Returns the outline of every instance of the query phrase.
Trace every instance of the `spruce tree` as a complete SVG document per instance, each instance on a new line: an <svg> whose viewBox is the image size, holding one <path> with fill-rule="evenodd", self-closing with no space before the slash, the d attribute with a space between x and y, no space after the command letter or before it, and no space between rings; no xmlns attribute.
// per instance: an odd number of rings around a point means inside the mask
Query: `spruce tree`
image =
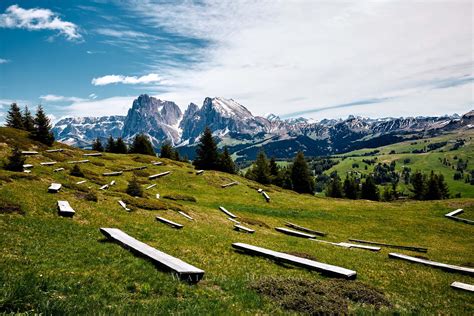
<svg viewBox="0 0 474 316"><path fill-rule="evenodd" d="M147 155L156 156L155 152L151 143L146 135L142 134L139 134L135 136L135 137L129 151L130 153Z"/></svg>
<svg viewBox="0 0 474 316"><path fill-rule="evenodd" d="M273 156L270 160L269 165L270 169L270 173L273 177L277 177L279 173L279 169L280 169L274 157Z"/></svg>
<svg viewBox="0 0 474 316"><path fill-rule="evenodd" d="M358 198L358 194L359 188L358 184L354 178L352 177L346 176L346 178L343 185L344 196L349 199L356 199Z"/></svg>
<svg viewBox="0 0 474 316"><path fill-rule="evenodd" d="M249 170L248 174L249 178L262 184L270 184L271 182L269 162L268 161L264 151L262 149L257 156L257 158L253 166Z"/></svg>
<svg viewBox="0 0 474 316"><path fill-rule="evenodd" d="M426 184L426 193L424 197L425 200L434 200L441 199L442 193L441 195L441 191L439 187L438 177L432 170Z"/></svg>
<svg viewBox="0 0 474 316"><path fill-rule="evenodd" d="M421 200L424 199L426 189L425 184L425 180L423 175L419 170L412 175L410 180L412 187L411 191L412 191L414 195L413 198L417 200Z"/></svg>
<svg viewBox="0 0 474 316"><path fill-rule="evenodd" d="M111 136L109 136L105 149L106 152L114 153L116 150L116 143L113 137Z"/></svg>
<svg viewBox="0 0 474 316"><path fill-rule="evenodd" d="M332 178L328 185L326 189L326 196L336 198L342 198L343 196L343 190L341 182L339 177L336 173Z"/></svg>
<svg viewBox="0 0 474 316"><path fill-rule="evenodd" d="M128 151L127 145L126 145L121 137L118 137L118 138L115 144L115 148L114 152L117 153L122 154L126 154Z"/></svg>
<svg viewBox="0 0 474 316"><path fill-rule="evenodd" d="M206 170L213 169L215 170L218 169L218 156L217 146L215 142L210 129L206 127L201 137L200 138L200 142L197 147L196 152L196 157L193 163L197 169L202 169Z"/></svg>
<svg viewBox="0 0 474 316"><path fill-rule="evenodd" d="M92 146L92 150L99 152L103 152L104 150L104 148L99 137L98 136L94 142L93 142Z"/></svg>
<svg viewBox="0 0 474 316"><path fill-rule="evenodd" d="M70 175L78 177L84 177L84 174L80 168L77 164L75 164L70 173Z"/></svg>
<svg viewBox="0 0 474 316"><path fill-rule="evenodd" d="M362 185L361 194L361 198L364 199L376 201L380 200L380 194L374 179L372 175L368 175L365 181Z"/></svg>
<svg viewBox="0 0 474 316"><path fill-rule="evenodd" d="M170 142L169 141L165 141L162 145L160 149L160 158L165 158L172 159L174 154L173 152L173 148Z"/></svg>
<svg viewBox="0 0 474 316"><path fill-rule="evenodd" d="M181 161L180 155L178 150L174 149L173 148L172 153L171 159L175 160L176 161Z"/></svg>
<svg viewBox="0 0 474 316"><path fill-rule="evenodd" d="M297 153L297 154L292 165L291 172L291 178L293 186L293 190L299 193L306 193L313 194L315 185L315 183L308 166L302 151Z"/></svg>
<svg viewBox="0 0 474 316"><path fill-rule="evenodd" d="M6 126L9 127L19 129L24 129L23 120L22 115L20 109L17 105L16 103L12 103L8 112L7 111L6 122Z"/></svg>
<svg viewBox="0 0 474 316"><path fill-rule="evenodd" d="M26 158L22 154L18 147L15 147L12 153L10 157L9 155L8 161L4 167L7 170L19 172L23 171L23 166L25 162Z"/></svg>
<svg viewBox="0 0 474 316"><path fill-rule="evenodd" d="M33 132L35 127L35 122L33 117L27 106L25 106L23 113L22 119L23 127L26 131L31 132Z"/></svg>
<svg viewBox="0 0 474 316"><path fill-rule="evenodd" d="M450 195L448 186L444 179L444 175L440 174L438 176L438 186L441 193L441 199L448 199Z"/></svg>
<svg viewBox="0 0 474 316"><path fill-rule="evenodd" d="M229 154L227 146L225 146L224 149L223 153L219 156L219 170L228 173L235 174L236 172L236 168L230 154Z"/></svg>
<svg viewBox="0 0 474 316"><path fill-rule="evenodd" d="M133 177L129 183L128 184L126 191L126 193L132 196L136 196L141 197L143 196L143 190L135 176L133 176Z"/></svg>
<svg viewBox="0 0 474 316"><path fill-rule="evenodd" d="M35 127L31 134L32 138L43 143L44 144L50 146L53 144L55 139L53 134L51 131L51 126L49 118L46 115L41 105L38 106L35 118Z"/></svg>

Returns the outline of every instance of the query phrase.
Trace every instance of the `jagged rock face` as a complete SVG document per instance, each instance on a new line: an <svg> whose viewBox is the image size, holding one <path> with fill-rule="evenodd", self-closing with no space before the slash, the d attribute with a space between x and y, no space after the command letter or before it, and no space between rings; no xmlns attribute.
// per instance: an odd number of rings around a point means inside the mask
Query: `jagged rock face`
<svg viewBox="0 0 474 316"><path fill-rule="evenodd" d="M261 118L255 117L243 106L231 99L217 98L205 98L203 105L199 111L194 104L191 104L192 108L187 110L181 125L183 129L182 140L189 140L189 143L193 143L197 137L201 134L205 127L207 126L214 132L221 136L231 133L248 134L252 134L266 131L268 127L268 120Z"/></svg>
<svg viewBox="0 0 474 316"><path fill-rule="evenodd" d="M169 140L174 144L180 140L180 134L177 127L182 117L182 113L180 109L174 102L168 101L163 101L147 95L140 95L133 103L132 107L129 111L125 120L122 135L125 139L129 139L140 133L144 133L149 135L154 146L158 147L163 140Z"/></svg>

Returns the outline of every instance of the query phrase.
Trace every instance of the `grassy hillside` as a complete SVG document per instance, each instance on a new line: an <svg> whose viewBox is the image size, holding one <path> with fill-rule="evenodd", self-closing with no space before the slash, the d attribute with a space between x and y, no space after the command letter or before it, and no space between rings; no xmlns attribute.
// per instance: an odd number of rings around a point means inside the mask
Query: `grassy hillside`
<svg viewBox="0 0 474 316"><path fill-rule="evenodd" d="M163 166L152 166L150 156L106 154L102 157L90 157L91 163L80 165L88 181L82 185L75 185L82 179L68 175L72 166L65 161L81 159L84 151L66 147L63 153L43 153L44 147L29 141L24 133L0 127L0 157L6 158L13 142L25 149L42 151L40 155L28 157L27 162L35 165L31 174L0 171L0 312L60 313L206 314L272 314L289 313L292 305L302 305L308 296L318 303L321 311L344 312L345 303L350 312L362 313L467 314L474 314L473 294L453 290L449 286L454 280L474 284L472 277L451 273L388 258L389 251L420 255L414 252L384 248L379 253L356 249L347 249L277 233L274 228L290 221L329 233L323 240L344 241L355 238L429 247L428 253L422 255L433 260L474 267L473 226L445 219L444 214L457 208L465 208L465 218L474 219L474 199L465 198L430 202L413 201L386 203L341 200L301 195L274 187L264 187L273 200L268 204L256 190L260 186L241 177L210 171L196 177L192 165L163 159ZM181 282L116 244L106 241L99 231L99 227L115 227L148 244L206 271L203 281L193 285ZM357 281L335 282L315 272L276 263L267 259L237 253L230 245L234 242L243 242L275 250L313 257L316 260L358 271ZM144 187L154 182L158 186L146 191L146 198L131 198L124 193L128 181L134 174L129 171L118 177L102 177L102 172L119 170L147 164L147 169L135 173ZM248 235L232 230L233 224L217 208L221 205L237 215L243 224L256 230L256 234ZM302 295L291 295L277 301L272 286L278 285L292 289L293 279L298 279L298 286L303 287ZM73 219L57 217L56 200L68 200L77 213ZM156 199L155 194L193 196L197 202ZM185 225L183 229L177 230L155 221L156 214ZM64 184L59 194L46 193L52 181ZM169 176L149 182L147 175L170 170ZM388 302L378 309L371 304L380 292ZM85 200L86 187L97 193L98 202ZM340 301L341 290L352 288L351 300ZM105 191L97 190L100 186L115 179L118 184ZM133 212L126 212L116 203L120 199L125 200ZM196 220L190 222L175 211L184 210ZM40 161L60 161L56 166L39 166ZM223 189L220 185L235 180L239 185ZM53 168L64 167L68 171L53 173ZM367 287L375 289L377 294L365 293Z"/></svg>

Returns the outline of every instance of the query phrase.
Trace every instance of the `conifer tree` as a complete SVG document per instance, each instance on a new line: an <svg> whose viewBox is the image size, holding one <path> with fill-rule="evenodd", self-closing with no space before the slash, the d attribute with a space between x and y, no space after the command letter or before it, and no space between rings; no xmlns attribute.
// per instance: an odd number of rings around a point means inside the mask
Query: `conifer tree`
<svg viewBox="0 0 474 316"><path fill-rule="evenodd" d="M29 132L33 132L35 127L35 122L33 117L27 106L26 105L23 112L22 121L23 125L23 129L24 129Z"/></svg>
<svg viewBox="0 0 474 316"><path fill-rule="evenodd" d="M361 198L364 199L376 201L380 200L380 194L374 179L372 175L368 175L365 181L362 185L361 192Z"/></svg>
<svg viewBox="0 0 474 316"><path fill-rule="evenodd" d="M104 150L104 148L101 141L99 137L97 137L93 143L92 146L92 150L99 152L103 152Z"/></svg>
<svg viewBox="0 0 474 316"><path fill-rule="evenodd" d="M293 186L293 190L299 193L307 193L312 194L314 191L315 183L308 166L302 151L297 153L297 154L292 165L291 172L291 178Z"/></svg>
<svg viewBox="0 0 474 316"><path fill-rule="evenodd" d="M172 151L172 155L171 159L175 160L176 161L181 161L180 155L178 150L174 149Z"/></svg>
<svg viewBox="0 0 474 316"><path fill-rule="evenodd" d="M355 179L352 177L346 176L346 178L344 181L343 186L344 196L349 199L357 199L358 197L359 190L359 186Z"/></svg>
<svg viewBox="0 0 474 316"><path fill-rule="evenodd" d="M79 165L75 164L70 173L70 175L78 177L84 177L84 174L80 168Z"/></svg>
<svg viewBox="0 0 474 316"><path fill-rule="evenodd" d="M35 127L31 134L31 137L36 140L41 142L46 145L51 146L54 142L55 139L53 134L51 131L51 126L49 118L46 115L41 105L38 106L35 118Z"/></svg>
<svg viewBox="0 0 474 316"><path fill-rule="evenodd" d="M19 129L24 129L22 115L20 109L17 105L16 103L12 103L8 112L7 111L6 122L6 126L9 127Z"/></svg>
<svg viewBox="0 0 474 316"><path fill-rule="evenodd" d="M421 200L424 199L426 189L425 188L425 180L423 175L421 172L417 171L412 175L410 180L412 187L411 191L412 191L414 195L413 198L417 200Z"/></svg>
<svg viewBox="0 0 474 316"><path fill-rule="evenodd" d="M142 134L139 134L135 136L135 137L129 151L130 153L141 154L156 156L152 145L150 141L146 135Z"/></svg>
<svg viewBox="0 0 474 316"><path fill-rule="evenodd" d="M206 127L201 137L200 138L200 142L197 147L196 152L196 157L193 163L197 169L202 169L206 170L213 169L215 170L218 169L218 156L217 146L215 142L210 129Z"/></svg>
<svg viewBox="0 0 474 316"><path fill-rule="evenodd" d="M270 160L269 165L270 169L270 173L273 177L277 177L279 173L280 168L279 167L274 157L273 156Z"/></svg>
<svg viewBox="0 0 474 316"><path fill-rule="evenodd" d="M143 190L138 181L135 175L133 177L129 183L128 184L126 191L126 193L132 196L136 196L141 197L143 196Z"/></svg>
<svg viewBox="0 0 474 316"><path fill-rule="evenodd" d="M9 155L8 161L4 167L7 170L19 172L23 171L23 166L25 162L26 158L21 152L18 147L15 147L12 153L10 157Z"/></svg>
<svg viewBox="0 0 474 316"><path fill-rule="evenodd" d="M106 152L114 153L116 150L116 143L113 137L111 136L109 136L105 149Z"/></svg>
<svg viewBox="0 0 474 316"><path fill-rule="evenodd" d="M254 164L249 170L247 174L248 178L249 178L262 184L270 184L271 182L270 170L269 163L266 156L264 151L262 149L257 156L257 158Z"/></svg>
<svg viewBox="0 0 474 316"><path fill-rule="evenodd" d="M448 186L444 179L444 175L440 174L438 176L438 184L441 195L441 199L448 199L450 195Z"/></svg>
<svg viewBox="0 0 474 316"><path fill-rule="evenodd" d="M117 153L122 154L126 154L128 151L127 145L126 145L121 137L118 137L118 138L115 144L115 148L114 152Z"/></svg>
<svg viewBox="0 0 474 316"><path fill-rule="evenodd" d="M165 141L162 145L160 149L160 158L165 158L172 159L174 154L173 152L173 148L170 142L169 141Z"/></svg>
<svg viewBox="0 0 474 316"><path fill-rule="evenodd" d="M236 172L236 168L230 154L229 154L227 146L225 146L223 152L219 157L219 170L225 172L233 174L237 173Z"/></svg>
<svg viewBox="0 0 474 316"><path fill-rule="evenodd" d="M343 196L343 190L341 182L339 177L336 173L332 178L328 185L326 189L326 196L336 198L342 198Z"/></svg>

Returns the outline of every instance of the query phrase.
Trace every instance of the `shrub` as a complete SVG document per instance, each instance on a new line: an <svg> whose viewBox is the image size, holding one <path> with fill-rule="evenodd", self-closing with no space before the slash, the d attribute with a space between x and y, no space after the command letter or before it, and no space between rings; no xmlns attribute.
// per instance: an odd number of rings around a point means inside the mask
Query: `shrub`
<svg viewBox="0 0 474 316"><path fill-rule="evenodd" d="M15 147L12 153L12 155L8 158L8 162L5 166L6 171L7 170L19 172L23 171L23 163L24 165L26 159L22 154L20 150L16 147Z"/></svg>
<svg viewBox="0 0 474 316"><path fill-rule="evenodd" d="M143 196L143 190L138 181L137 182L137 178L134 176L131 181L130 181L126 190L126 193L132 196L136 196L141 197Z"/></svg>
<svg viewBox="0 0 474 316"><path fill-rule="evenodd" d="M75 164L70 173L70 175L78 177L84 177L84 174L80 168L77 164Z"/></svg>

